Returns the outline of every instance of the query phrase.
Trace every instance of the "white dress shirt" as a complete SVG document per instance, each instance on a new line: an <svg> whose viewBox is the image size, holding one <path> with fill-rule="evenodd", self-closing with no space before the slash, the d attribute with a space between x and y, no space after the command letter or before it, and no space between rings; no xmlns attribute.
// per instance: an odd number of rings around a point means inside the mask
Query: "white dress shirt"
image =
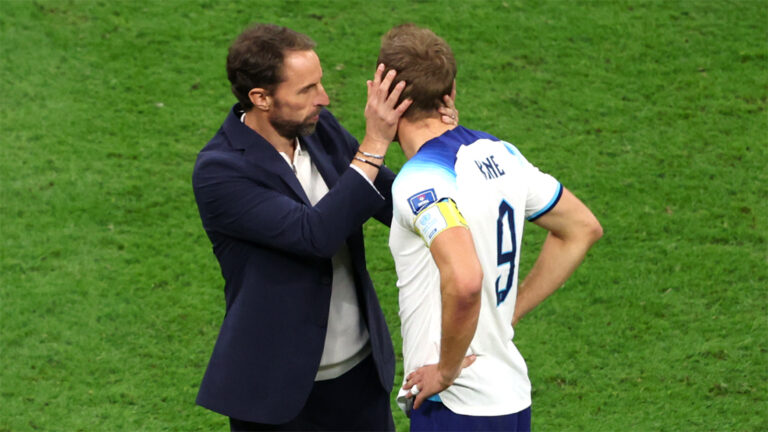
<svg viewBox="0 0 768 432"><path fill-rule="evenodd" d="M348 247L344 244L332 259L333 270L331 299L325 343L316 381L332 379L342 375L354 367L370 353L369 334L363 321L358 302ZM312 205L316 204L329 190L307 151L303 149L297 139L293 156L293 163L286 153L280 152L295 174ZM356 169L364 178L368 179L360 170Z"/></svg>

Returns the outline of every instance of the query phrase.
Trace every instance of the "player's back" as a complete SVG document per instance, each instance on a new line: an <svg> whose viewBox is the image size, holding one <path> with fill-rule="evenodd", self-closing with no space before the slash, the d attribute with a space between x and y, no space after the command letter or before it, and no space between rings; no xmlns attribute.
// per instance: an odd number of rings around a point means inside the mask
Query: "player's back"
<svg viewBox="0 0 768 432"><path fill-rule="evenodd" d="M399 279L401 314L406 374L417 367L438 361L440 336L440 300L439 273L419 233L415 222L422 209L443 198L453 199L468 224L484 274L481 308L477 331L468 351L478 356L476 363L463 371L452 387L441 393L439 398L454 412L471 415L502 415L526 408L530 403L530 386L524 361L512 342L513 334L511 323L515 305L517 282L517 269L524 220L552 207L562 188L555 179L532 166L514 146L485 133L459 127L425 143L415 156L405 164L393 186L394 216L390 240Z"/></svg>

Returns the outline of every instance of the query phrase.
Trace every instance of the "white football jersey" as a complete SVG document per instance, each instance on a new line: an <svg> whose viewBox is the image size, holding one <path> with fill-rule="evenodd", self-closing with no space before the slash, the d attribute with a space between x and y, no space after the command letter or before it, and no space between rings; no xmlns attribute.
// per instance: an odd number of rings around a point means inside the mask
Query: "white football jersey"
<svg viewBox="0 0 768 432"><path fill-rule="evenodd" d="M555 206L562 193L562 187L558 181L529 163L514 146L488 134L459 127L427 142L403 167L392 186L394 207L389 243L398 276L399 300L405 376L421 366L439 362L441 331L441 296L439 271L427 247L440 232L433 219L441 217L430 204L446 198L453 200L467 223L484 273L480 314L477 329L467 354L478 355L475 363L464 369L452 386L439 394L439 399L450 409L458 414L480 416L494 416L516 413L531 405L530 383L525 362L512 341L514 332L511 324L517 295L517 272L524 221L537 218ZM405 392L401 389L397 399L404 410Z"/></svg>

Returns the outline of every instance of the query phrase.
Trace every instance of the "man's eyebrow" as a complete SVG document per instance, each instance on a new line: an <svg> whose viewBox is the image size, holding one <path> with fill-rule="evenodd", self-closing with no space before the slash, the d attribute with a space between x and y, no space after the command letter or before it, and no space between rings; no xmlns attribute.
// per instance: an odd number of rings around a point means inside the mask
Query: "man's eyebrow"
<svg viewBox="0 0 768 432"><path fill-rule="evenodd" d="M317 83L312 83L305 86L300 89L300 92L303 92L308 90L312 88L313 87L317 86Z"/></svg>
<svg viewBox="0 0 768 432"><path fill-rule="evenodd" d="M302 93L312 88L313 87L315 87L321 82L322 78L322 74L319 80L318 78L318 81L308 84L301 88L300 88L299 92Z"/></svg>

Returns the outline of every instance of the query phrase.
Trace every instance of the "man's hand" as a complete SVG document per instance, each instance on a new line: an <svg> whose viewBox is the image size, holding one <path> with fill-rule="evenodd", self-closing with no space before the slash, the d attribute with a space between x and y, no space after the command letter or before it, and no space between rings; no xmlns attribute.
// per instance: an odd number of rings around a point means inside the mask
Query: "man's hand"
<svg viewBox="0 0 768 432"><path fill-rule="evenodd" d="M438 111L441 115L441 121L446 124L454 126L458 125L459 121L459 113L455 106L456 87L454 82L452 90L451 95L444 95L443 98L444 106L439 107Z"/></svg>
<svg viewBox="0 0 768 432"><path fill-rule="evenodd" d="M375 73L373 81L367 81L368 97L365 110L366 124L366 141L378 147L375 151L379 151L383 154L395 136L399 119L411 104L413 100L407 99L397 105L397 101L406 85L404 81L399 82L389 93L390 86L396 75L395 71L391 70L382 78L386 65L380 64Z"/></svg>
<svg viewBox="0 0 768 432"><path fill-rule="evenodd" d="M424 400L444 390L453 384L463 368L470 366L476 359L476 355L471 355L464 358L460 368L458 370L445 373L440 371L438 364L433 364L424 366L409 374L403 389L409 391L405 398L415 398L413 408L418 409Z"/></svg>
<svg viewBox="0 0 768 432"><path fill-rule="evenodd" d="M397 105L398 100L406 84L403 80L389 92L390 87L397 73L393 69L382 78L385 66L380 64L375 73L373 81L367 81L368 97L365 109L366 125L366 134L358 149L360 154L355 156L350 163L357 167L370 181L374 181L378 174L389 146L396 134L400 117L411 104L412 100L408 99Z"/></svg>

